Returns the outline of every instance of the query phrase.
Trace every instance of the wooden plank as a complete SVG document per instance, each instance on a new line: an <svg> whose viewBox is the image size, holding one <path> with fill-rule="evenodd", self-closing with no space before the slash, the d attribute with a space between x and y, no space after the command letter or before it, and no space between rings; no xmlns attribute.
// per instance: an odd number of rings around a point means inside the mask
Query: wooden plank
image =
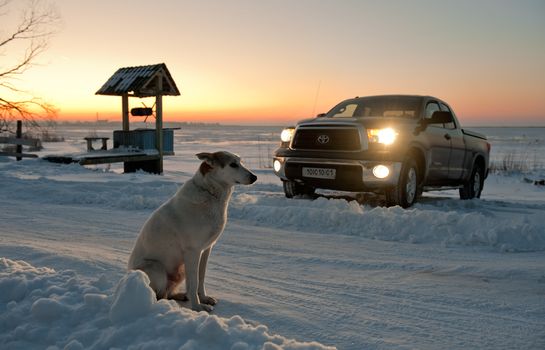
<svg viewBox="0 0 545 350"><path fill-rule="evenodd" d="M27 158L38 158L38 155L34 154L17 152L0 152L0 156L8 156L20 158L26 157Z"/></svg>
<svg viewBox="0 0 545 350"><path fill-rule="evenodd" d="M126 93L122 94L122 127L123 131L129 131L130 127L129 126L129 106L128 95L129 94Z"/></svg>
<svg viewBox="0 0 545 350"><path fill-rule="evenodd" d="M81 157L79 160L79 164L84 165L89 165L104 164L122 162L140 161L155 160L159 159L159 155L120 155L118 156L91 157Z"/></svg>
<svg viewBox="0 0 545 350"><path fill-rule="evenodd" d="M22 122L21 120L17 120L16 137L16 138L21 139L22 137ZM22 145L16 145L16 153L22 153ZM18 161L22 160L22 157L18 156L16 158L17 162Z"/></svg>
<svg viewBox="0 0 545 350"><path fill-rule="evenodd" d="M163 173L163 106L162 95L161 95L163 87L162 85L163 79L163 74L161 73L156 77L157 81L156 109L156 148L159 153L159 157L157 173Z"/></svg>
<svg viewBox="0 0 545 350"><path fill-rule="evenodd" d="M23 139L11 137L0 137L0 143L3 143L16 145L35 146L37 145L38 141L37 139Z"/></svg>
<svg viewBox="0 0 545 350"><path fill-rule="evenodd" d="M71 156L55 155L51 155L43 157L43 159L49 161L49 162L65 164L77 163L77 160L73 159Z"/></svg>

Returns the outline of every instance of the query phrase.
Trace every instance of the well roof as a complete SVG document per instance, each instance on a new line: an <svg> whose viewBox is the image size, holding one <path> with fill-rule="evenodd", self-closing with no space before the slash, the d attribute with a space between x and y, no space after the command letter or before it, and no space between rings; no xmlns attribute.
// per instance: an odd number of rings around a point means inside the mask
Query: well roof
<svg viewBox="0 0 545 350"><path fill-rule="evenodd" d="M143 97L157 96L157 76L162 76L162 88L159 92L160 95L172 95L174 96L181 95L172 77L165 64L160 64L119 68L95 94L101 95L115 95L120 96L124 94L129 94L130 96Z"/></svg>

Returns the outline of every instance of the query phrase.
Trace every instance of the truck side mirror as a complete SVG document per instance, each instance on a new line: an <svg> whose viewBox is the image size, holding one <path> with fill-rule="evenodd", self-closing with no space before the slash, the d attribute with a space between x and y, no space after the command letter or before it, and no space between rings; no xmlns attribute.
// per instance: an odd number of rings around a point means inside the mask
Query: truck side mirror
<svg viewBox="0 0 545 350"><path fill-rule="evenodd" d="M454 121L454 118L451 112L447 111L435 111L430 118L421 119L419 123L419 124L415 130L415 135L426 130L427 126L431 124L442 124L449 123Z"/></svg>
<svg viewBox="0 0 545 350"><path fill-rule="evenodd" d="M432 115L430 119L427 120L427 124L444 124L453 122L453 116L451 112L447 111L435 111Z"/></svg>

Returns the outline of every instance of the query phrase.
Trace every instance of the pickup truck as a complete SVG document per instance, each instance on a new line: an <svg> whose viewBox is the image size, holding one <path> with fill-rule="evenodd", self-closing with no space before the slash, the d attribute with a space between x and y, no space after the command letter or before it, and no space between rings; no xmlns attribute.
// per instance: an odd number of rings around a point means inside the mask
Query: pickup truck
<svg viewBox="0 0 545 350"><path fill-rule="evenodd" d="M276 175L280 177L286 197L290 198L301 195L314 195L316 189L326 189L355 192L372 192L384 194L388 206L398 205L405 208L412 206L425 190L459 189L460 199L479 198L488 172L490 145L482 134L462 129L452 109L446 102L432 96L398 95L383 95L347 99L334 107L328 112L311 119L301 121L294 127L285 128L282 132L280 147L274 152L273 167Z"/></svg>

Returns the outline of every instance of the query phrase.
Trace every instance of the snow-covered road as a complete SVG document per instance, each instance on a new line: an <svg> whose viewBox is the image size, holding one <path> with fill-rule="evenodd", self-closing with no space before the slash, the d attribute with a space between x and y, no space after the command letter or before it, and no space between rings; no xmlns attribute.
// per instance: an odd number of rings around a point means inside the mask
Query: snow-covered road
<svg viewBox="0 0 545 350"><path fill-rule="evenodd" d="M425 197L423 203L410 210L376 207L338 200L290 200L283 198L280 186L264 174L265 183L237 189L232 201L228 226L212 254L207 275L208 291L220 301L213 314L232 321L216 321L227 329L238 322L238 316L254 327L266 325L269 333L306 342L315 341L342 349L468 349L539 349L545 347L545 220L545 190L510 177L492 176L482 200L462 202L445 193ZM71 286L69 270L73 270L79 282L95 285L96 293L112 299L117 284L125 275L127 257L140 227L153 209L175 192L180 177L106 173L73 166L60 166L38 161L0 163L2 194L0 201L0 256L12 260L22 260L34 266L54 268L65 294L88 300ZM3 274L0 267L0 286L19 298L17 306L7 297L0 298L0 347L19 348L56 346L62 348L76 339L83 348L120 345L106 340L94 343L91 336L74 338L70 320L62 318L46 326L36 312L33 319L23 318L25 301L34 311L38 291L17 294L14 272ZM156 330L125 341L121 347L142 346L144 337L163 337L179 347L190 342L173 338L176 327L172 320L149 316L147 327L154 321ZM245 340L249 349L262 343ZM121 330L110 325L107 332L115 334ZM106 331L98 326L92 333L96 336ZM275 342L289 349L282 337ZM7 318L21 320L19 325L11 323ZM90 325L100 322L89 315ZM35 338L27 339L22 334L34 334ZM179 318L197 317L183 314Z"/></svg>

